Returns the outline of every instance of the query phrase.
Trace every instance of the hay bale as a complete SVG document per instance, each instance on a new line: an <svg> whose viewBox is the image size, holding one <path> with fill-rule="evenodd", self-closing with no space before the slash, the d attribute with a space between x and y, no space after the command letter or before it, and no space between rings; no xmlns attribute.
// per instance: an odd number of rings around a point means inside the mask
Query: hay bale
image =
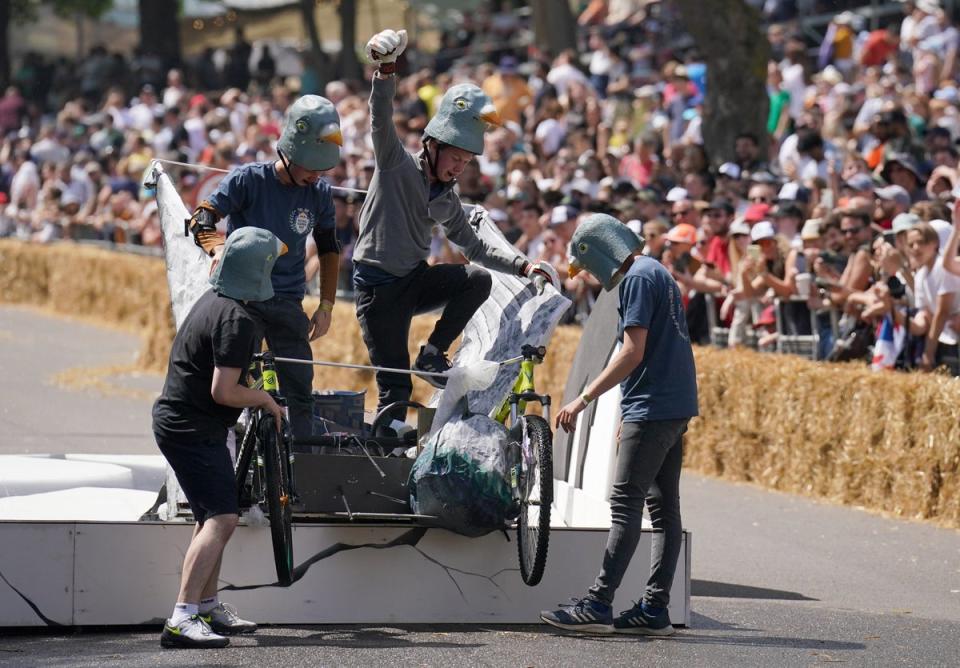
<svg viewBox="0 0 960 668"><path fill-rule="evenodd" d="M828 365L790 356L774 356L747 351L700 348L696 350L701 416L691 422L685 450L685 467L702 473L859 506L904 517L930 519L960 529L960 381L930 374L875 373L858 364ZM141 368L164 372L174 332L163 261L68 244L41 246L0 239L0 302L27 304L141 334L145 341L139 361ZM336 304L331 332L311 345L316 359L362 364L370 362L351 303ZM580 338L580 328L559 327L537 372L537 388L550 394L558 406ZM319 389L367 390L367 409L376 406L376 386L373 372L318 367L313 385ZM432 329L436 315L414 317L409 344L411 359ZM414 382L414 399L425 402L434 390L425 383ZM312 314L317 300L306 299L304 308Z"/></svg>
<svg viewBox="0 0 960 668"><path fill-rule="evenodd" d="M960 503L957 499L957 471L960 459L960 382L943 376L899 373L875 373L858 364L828 365L794 357L704 348L696 350L701 417L692 421L686 445L685 466L700 472L734 480L753 482L775 489L830 499L911 518L935 519L950 526L960 527Z"/></svg>

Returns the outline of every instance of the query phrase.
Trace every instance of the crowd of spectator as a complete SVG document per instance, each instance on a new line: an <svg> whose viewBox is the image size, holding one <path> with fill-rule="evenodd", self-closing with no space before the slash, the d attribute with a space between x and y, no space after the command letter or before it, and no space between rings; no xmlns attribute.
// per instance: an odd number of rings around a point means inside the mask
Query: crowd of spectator
<svg viewBox="0 0 960 668"><path fill-rule="evenodd" d="M953 192L959 184L960 95L956 59L960 38L954 20L935 0L909 1L873 31L856 11L833 14L821 40L813 39L794 22L773 20L764 26L772 51L766 77L770 108L765 137L746 131L731 139L733 160L722 162L705 153L701 121L709 63L676 32L677 18L667 3L593 0L578 17L578 48L551 55L525 45L530 22L513 11L471 13L456 30L445 33L437 55L410 48L402 63L394 121L409 150L418 150L423 129L446 88L465 79L481 84L499 108L504 124L488 133L485 153L466 168L457 185L462 201L482 204L507 238L530 257L566 269L567 245L581 218L595 211L611 212L646 239L646 251L666 264L684 290L693 340L774 349L779 338L810 337L814 356L839 360L873 357L874 366L930 369L944 365L957 374L960 319L958 236L952 233ZM40 241L88 239L157 247L161 242L156 202L140 191L143 171L156 158L225 170L247 161L272 160L285 108L299 93L320 92L336 104L342 120L343 160L326 178L337 187L337 227L347 266L362 194L373 173L367 81L317 81L306 72L300 80L277 78L268 48L257 57L238 31L237 44L227 52L208 51L169 70L147 53L127 58L96 46L82 63L48 63L34 53L24 57L0 105L0 235ZM189 208L223 173L192 168L171 171ZM584 275L566 281L564 289L575 303L568 319L585 319L599 287ZM437 232L433 261L463 261ZM350 292L348 266L341 273L341 289Z"/></svg>

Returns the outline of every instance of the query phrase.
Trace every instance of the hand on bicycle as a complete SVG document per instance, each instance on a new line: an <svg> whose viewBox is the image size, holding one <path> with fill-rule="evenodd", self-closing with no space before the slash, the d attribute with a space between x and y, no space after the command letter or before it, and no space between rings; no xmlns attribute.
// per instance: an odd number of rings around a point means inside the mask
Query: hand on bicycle
<svg viewBox="0 0 960 668"><path fill-rule="evenodd" d="M312 341L327 334L332 321L332 312L324 310L319 306L310 320L309 333L309 340Z"/></svg>
<svg viewBox="0 0 960 668"><path fill-rule="evenodd" d="M263 399L257 407L262 409L271 414L274 419L276 427L278 433L280 433L282 428L282 422L285 416L283 409L273 398L270 394L262 391Z"/></svg>
<svg viewBox="0 0 960 668"><path fill-rule="evenodd" d="M576 427L577 415L585 409L586 405L582 398L578 397L562 408L556 416L555 425L568 433L572 433Z"/></svg>

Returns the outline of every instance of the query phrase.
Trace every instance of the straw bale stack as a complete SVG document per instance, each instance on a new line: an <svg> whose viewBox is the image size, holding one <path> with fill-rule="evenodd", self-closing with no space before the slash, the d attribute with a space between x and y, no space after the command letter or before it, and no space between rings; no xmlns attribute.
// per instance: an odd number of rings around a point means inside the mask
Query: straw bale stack
<svg viewBox="0 0 960 668"><path fill-rule="evenodd" d="M44 246L0 239L0 302L38 306L67 316L90 320L103 325L122 328L140 334L146 342L140 361L145 368L164 369L173 332L164 262L158 258L119 253L68 243Z"/></svg>
<svg viewBox="0 0 960 668"><path fill-rule="evenodd" d="M697 351L701 417L692 422L686 444L685 465L700 472L731 479L758 483L775 489L825 498L912 518L936 518L950 526L960 527L960 506L958 476L960 465L960 383L945 376L896 373L875 373L858 364L828 365L789 356L774 357L749 351L729 351L704 348Z"/></svg>
<svg viewBox="0 0 960 668"><path fill-rule="evenodd" d="M697 472L860 506L905 517L931 519L960 529L960 382L937 375L870 372L861 365L826 365L793 357L703 348L696 350L701 417L692 421L686 444L685 466ZM142 368L163 372L174 333L163 261L67 244L40 246L0 239L0 302L28 304L135 332L145 339L140 361ZM330 333L312 344L315 359L364 364L370 363L351 303L337 303ZM566 378L579 342L580 329L560 326L553 337L545 363L538 368L537 386L551 395L558 411ZM316 368L315 388L366 390L368 410L376 405L376 387L373 372L330 368ZM409 346L412 358L428 336L437 316L420 316L413 320ZM426 383L415 382L414 400L425 401L433 391ZM308 298L304 307L311 314L317 302Z"/></svg>

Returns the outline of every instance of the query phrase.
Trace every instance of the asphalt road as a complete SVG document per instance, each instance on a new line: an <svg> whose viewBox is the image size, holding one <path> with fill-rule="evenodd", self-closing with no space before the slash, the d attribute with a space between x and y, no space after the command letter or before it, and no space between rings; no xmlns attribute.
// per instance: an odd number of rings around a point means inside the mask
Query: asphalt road
<svg viewBox="0 0 960 668"><path fill-rule="evenodd" d="M158 645L158 629L75 629L68 632L0 630L0 665L91 666L227 665L416 666L806 666L829 663L863 666L960 666L960 532L876 516L862 511L685 473L682 488L685 526L693 533L693 616L691 626L670 639L586 638L563 635L541 626L351 626L269 627L216 652L162 651ZM131 363L139 344L136 338L19 309L0 307L0 365L7 380L0 390L0 453L39 452L154 452L149 430L150 392L159 390L162 378L106 374L109 394L60 387L53 379L74 368L98 369ZM581 593L590 583L571 583L571 596Z"/></svg>

